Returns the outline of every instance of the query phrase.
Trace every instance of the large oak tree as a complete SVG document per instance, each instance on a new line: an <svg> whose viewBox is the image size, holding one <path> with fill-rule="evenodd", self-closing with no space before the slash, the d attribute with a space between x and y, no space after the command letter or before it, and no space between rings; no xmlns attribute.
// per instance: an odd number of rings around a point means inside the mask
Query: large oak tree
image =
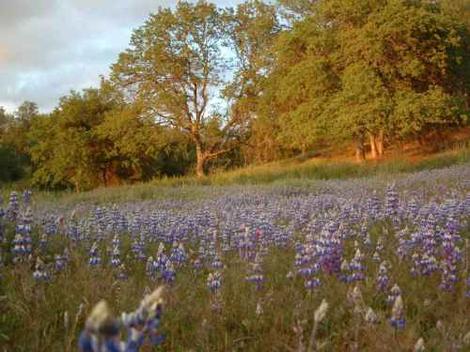
<svg viewBox="0 0 470 352"><path fill-rule="evenodd" d="M157 13L152 14L143 26L134 31L129 48L121 54L118 61L112 68L114 81L121 87L136 101L141 103L146 107L145 112L154 118L157 123L173 127L186 133L193 142L196 152L196 174L200 176L204 175L206 162L228 151L233 147L239 125L239 120L228 118L217 109L215 103L224 85L230 54L222 48L228 43L228 35L225 27L226 15L214 5L201 0L195 4L180 1L175 10L161 8Z"/></svg>

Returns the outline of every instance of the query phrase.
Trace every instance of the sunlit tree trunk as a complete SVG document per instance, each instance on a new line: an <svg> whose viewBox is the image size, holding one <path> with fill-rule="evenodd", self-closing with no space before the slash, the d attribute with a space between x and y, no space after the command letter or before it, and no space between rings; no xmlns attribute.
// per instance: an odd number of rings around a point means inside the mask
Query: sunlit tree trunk
<svg viewBox="0 0 470 352"><path fill-rule="evenodd" d="M365 150L363 138L359 138L356 142L356 159L358 162L362 162L366 160Z"/></svg>
<svg viewBox="0 0 470 352"><path fill-rule="evenodd" d="M371 153L371 158L375 160L376 158L377 160L378 155L376 141L376 136L371 133L369 133L369 137Z"/></svg>
<svg viewBox="0 0 470 352"><path fill-rule="evenodd" d="M381 130L378 135L377 137L376 135L375 141L377 153L378 158L382 158L384 153L384 134L383 130Z"/></svg>
<svg viewBox="0 0 470 352"><path fill-rule="evenodd" d="M204 153L200 144L196 144L196 173L197 177L201 177L205 176L205 168L206 158Z"/></svg>

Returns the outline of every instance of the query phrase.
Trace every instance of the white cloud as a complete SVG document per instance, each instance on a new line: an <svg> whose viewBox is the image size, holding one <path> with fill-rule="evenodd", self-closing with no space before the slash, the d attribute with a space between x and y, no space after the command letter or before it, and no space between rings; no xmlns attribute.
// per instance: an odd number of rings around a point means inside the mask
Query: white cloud
<svg viewBox="0 0 470 352"><path fill-rule="evenodd" d="M0 105L11 111L23 101L28 100L36 102L42 111L50 111L57 103L59 98L73 89L77 90L98 84L100 75L108 74L109 67L116 59L119 52L127 47L133 29L143 24L149 13L154 12L161 7L174 6L176 0L0 0ZM242 0L219 0L215 2L222 6L234 6Z"/></svg>

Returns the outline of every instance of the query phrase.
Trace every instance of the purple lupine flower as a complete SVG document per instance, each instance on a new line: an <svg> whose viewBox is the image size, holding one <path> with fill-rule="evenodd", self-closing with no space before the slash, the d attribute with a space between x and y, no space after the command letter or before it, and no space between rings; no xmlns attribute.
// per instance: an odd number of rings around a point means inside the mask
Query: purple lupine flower
<svg viewBox="0 0 470 352"><path fill-rule="evenodd" d="M47 233L43 233L40 238L39 241L39 246L40 250L44 252L46 250L48 242L48 237Z"/></svg>
<svg viewBox="0 0 470 352"><path fill-rule="evenodd" d="M388 270L388 266L386 261L383 261L380 265L379 270L376 281L377 285L377 290L380 291L385 292L388 286L389 282Z"/></svg>
<svg viewBox="0 0 470 352"><path fill-rule="evenodd" d="M182 243L173 242L173 247L170 254L170 260L178 266L182 265L187 259L187 255L183 245Z"/></svg>
<svg viewBox="0 0 470 352"><path fill-rule="evenodd" d="M199 258L195 258L192 262L192 267L196 270L201 270L203 268L203 264L202 262Z"/></svg>
<svg viewBox="0 0 470 352"><path fill-rule="evenodd" d="M208 277L207 278L207 286L212 293L216 293L220 289L221 285L222 276L220 272L217 271L213 273L209 273Z"/></svg>
<svg viewBox="0 0 470 352"><path fill-rule="evenodd" d="M92 246L89 252L89 262L88 260L89 265L95 267L100 265L101 263L101 258L99 254L99 252L98 243L95 241Z"/></svg>
<svg viewBox="0 0 470 352"><path fill-rule="evenodd" d="M129 313L123 313L120 320L114 318L106 302L102 301L95 306L88 318L86 322L85 327L80 336L78 344L81 352L138 352L144 345L149 344L153 346L157 346L163 342L164 338L157 329L161 326L162 310L162 286L150 294L144 297L136 311ZM119 331L122 326L128 329L128 338L126 342L120 341L119 336Z"/></svg>
<svg viewBox="0 0 470 352"><path fill-rule="evenodd" d="M393 304L398 296L401 296L402 292L400 288L397 284L393 284L395 285L392 287L388 296L387 299L388 304Z"/></svg>
<svg viewBox="0 0 470 352"><path fill-rule="evenodd" d="M15 222L19 213L19 208L18 197L17 192L14 191L10 193L9 202L6 211L6 218L11 222Z"/></svg>
<svg viewBox="0 0 470 352"><path fill-rule="evenodd" d="M466 280L466 287L465 296L468 298L470 298L470 275Z"/></svg>
<svg viewBox="0 0 470 352"><path fill-rule="evenodd" d="M54 265L54 269L58 272L64 270L68 262L69 258L67 249L65 249L63 254L56 254L54 258L55 260Z"/></svg>
<svg viewBox="0 0 470 352"><path fill-rule="evenodd" d="M152 256L150 256L147 258L146 267L146 275L152 279L154 280L156 275L157 268L157 264Z"/></svg>
<svg viewBox="0 0 470 352"><path fill-rule="evenodd" d="M405 325L405 318L403 302L401 295L400 295L395 298L395 299L392 310L390 321L391 326L397 330L401 330L404 329Z"/></svg>
<svg viewBox="0 0 470 352"><path fill-rule="evenodd" d="M321 286L321 282L319 278L315 277L309 278L311 279L306 280L304 285L306 289L311 290L315 289Z"/></svg>
<svg viewBox="0 0 470 352"><path fill-rule="evenodd" d="M223 268L223 264L218 255L215 255L213 261L211 263L211 267L216 270L221 269Z"/></svg>
<svg viewBox="0 0 470 352"><path fill-rule="evenodd" d="M123 263L119 265L116 275L116 279L120 281L126 281L128 278L128 276L125 264Z"/></svg>
<svg viewBox="0 0 470 352"><path fill-rule="evenodd" d="M21 233L17 233L14 238L12 242L13 245L12 250L13 258L13 262L16 263L24 262L27 256L28 256L28 252L26 248L26 243L24 237Z"/></svg>
<svg viewBox="0 0 470 352"><path fill-rule="evenodd" d="M397 215L399 203L398 195L395 184L392 184L387 187L386 191L385 208L385 214L390 217L393 217Z"/></svg>
<svg viewBox="0 0 470 352"><path fill-rule="evenodd" d="M257 255L255 259L255 263L251 263L251 269L249 275L246 276L246 280L255 284L258 291L261 287L262 283L264 280L264 276L262 270L261 264L261 260L259 255Z"/></svg>
<svg viewBox="0 0 470 352"><path fill-rule="evenodd" d="M350 283L351 281L351 270L349 262L347 260L343 260L342 264L341 265L341 272L339 277L341 282Z"/></svg>
<svg viewBox="0 0 470 352"><path fill-rule="evenodd" d="M114 267L118 267L121 263L120 255L121 253L118 245L117 245L112 249L111 258L111 266Z"/></svg>
<svg viewBox="0 0 470 352"><path fill-rule="evenodd" d="M36 282L45 282L49 281L50 277L50 276L43 261L38 257L37 257L35 266L35 270L33 273L33 277Z"/></svg>
<svg viewBox="0 0 470 352"><path fill-rule="evenodd" d="M162 276L163 280L167 283L170 283L174 281L176 277L176 272L173 263L169 260L167 260L167 261L164 268L162 272Z"/></svg>
<svg viewBox="0 0 470 352"><path fill-rule="evenodd" d="M364 257L362 253L358 247L357 249L354 256L349 265L351 272L351 282L356 281L361 281L365 279L364 269L365 269L363 262Z"/></svg>
<svg viewBox="0 0 470 352"><path fill-rule="evenodd" d="M25 205L29 205L31 201L32 195L32 191L28 189L23 192L23 201Z"/></svg>

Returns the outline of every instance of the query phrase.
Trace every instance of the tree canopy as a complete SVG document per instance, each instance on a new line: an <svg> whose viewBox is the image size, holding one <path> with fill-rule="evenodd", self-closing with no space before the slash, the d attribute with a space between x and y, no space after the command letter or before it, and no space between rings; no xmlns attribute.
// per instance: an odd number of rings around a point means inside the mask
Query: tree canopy
<svg viewBox="0 0 470 352"><path fill-rule="evenodd" d="M248 0L233 8L219 8L206 0L197 2L181 1L173 8L160 8L133 32L129 46L111 67L110 78L103 78L100 86L65 95L51 113L42 114L34 102L25 102L11 115L0 107L0 161L3 165L17 165L19 171L2 177L9 180L31 169L33 182L40 187L86 189L102 185L149 180L154 177L180 175L194 172L200 177L211 169L263 162L329 148L344 150L354 146L358 160L382 157L388 148L404 141L425 141L428 136L468 124L470 101L470 25L468 0L279 0L276 4L259 0Z"/></svg>

